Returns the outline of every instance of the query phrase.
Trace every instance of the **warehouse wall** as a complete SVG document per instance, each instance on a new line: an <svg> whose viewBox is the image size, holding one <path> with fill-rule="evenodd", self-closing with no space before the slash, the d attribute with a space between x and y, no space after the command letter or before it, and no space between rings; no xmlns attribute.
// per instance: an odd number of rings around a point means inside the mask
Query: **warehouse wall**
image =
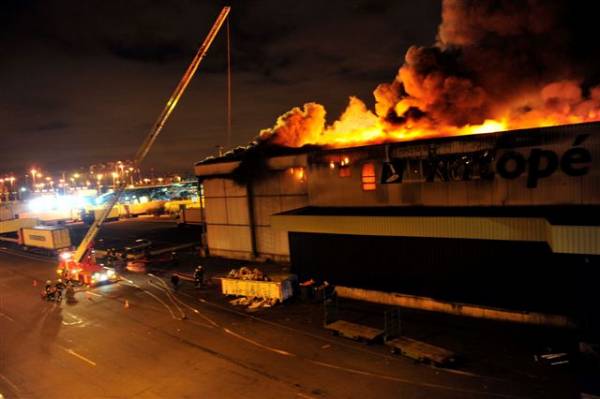
<svg viewBox="0 0 600 399"><path fill-rule="evenodd" d="M256 226L257 248L260 256L277 260L289 260L289 248L287 232L271 228L271 215L290 210L301 208L308 205L307 182L303 169L300 176L300 168L276 171L272 172L269 177L256 182L253 186L254 202L254 218Z"/></svg>
<svg viewBox="0 0 600 399"><path fill-rule="evenodd" d="M212 255L243 259L253 259L252 236L254 232L257 258L289 261L289 248L287 232L273 229L270 220L272 214L308 206L307 181L304 172L298 174L299 168L295 170L289 169L271 172L269 176L254 183L251 188L251 205L253 212L254 229L250 227L251 222L247 187L237 185L232 180L220 178L208 179L203 182L206 206L207 239L209 250Z"/></svg>
<svg viewBox="0 0 600 399"><path fill-rule="evenodd" d="M207 233L207 242L211 255L243 259L250 259L252 255L252 245L247 202L247 191L245 187L237 185L230 179L215 178L203 181L206 208L205 213Z"/></svg>

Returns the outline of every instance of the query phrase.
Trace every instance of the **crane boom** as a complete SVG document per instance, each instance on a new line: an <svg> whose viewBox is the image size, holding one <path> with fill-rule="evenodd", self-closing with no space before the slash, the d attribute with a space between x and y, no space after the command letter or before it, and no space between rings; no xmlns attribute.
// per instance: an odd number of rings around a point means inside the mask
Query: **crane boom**
<svg viewBox="0 0 600 399"><path fill-rule="evenodd" d="M225 6L221 11L199 49L170 97L161 113L138 150L133 161L134 168L138 168L146 156L177 104L182 95L186 89L204 57L226 19L230 11L230 7ZM113 208L119 200L126 187L126 182L119 182L117 190L115 190L115 194L105 207L98 218L92 224L73 255L74 262L81 262L91 244L97 235L100 227L108 216Z"/></svg>

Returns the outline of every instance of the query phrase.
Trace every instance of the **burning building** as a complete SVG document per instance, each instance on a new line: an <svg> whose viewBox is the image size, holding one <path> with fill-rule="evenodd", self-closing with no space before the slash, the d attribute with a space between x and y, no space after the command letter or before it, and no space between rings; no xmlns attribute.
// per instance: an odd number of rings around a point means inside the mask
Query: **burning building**
<svg viewBox="0 0 600 399"><path fill-rule="evenodd" d="M342 286L428 297L455 302L474 303L497 307L565 314L580 307L583 297L593 291L588 285L598 278L600 247L600 123L583 124L337 149L305 148L299 149L273 148L267 153L257 151L258 147L199 162L194 169L203 183L206 205L207 246L212 255L242 259L270 259L288 261L301 279L320 278Z"/></svg>
<svg viewBox="0 0 600 399"><path fill-rule="evenodd" d="M371 291L411 294L408 302L421 298L572 315L574 309L590 309L591 281L598 278L600 182L600 92L597 53L585 44L593 36L591 14L566 2L445 0L442 7L442 21L435 46L410 48L393 82L381 84L374 91L374 110L353 96L339 119L328 124L324 106L312 102L281 115L272 128L263 130L251 146L197 163L195 169L204 186L208 250L214 255L245 259L267 258L288 261L300 278L321 278L347 288L356 297L365 297ZM387 296L381 302L394 303L395 297Z"/></svg>

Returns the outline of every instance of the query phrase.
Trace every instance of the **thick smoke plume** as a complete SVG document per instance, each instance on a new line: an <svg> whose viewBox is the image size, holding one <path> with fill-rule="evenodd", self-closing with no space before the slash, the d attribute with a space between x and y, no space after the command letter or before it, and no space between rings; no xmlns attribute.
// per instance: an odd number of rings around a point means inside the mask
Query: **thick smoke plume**
<svg viewBox="0 0 600 399"><path fill-rule="evenodd" d="M410 47L405 56L405 61L392 82L379 85L374 92L375 102L374 113L359 99L351 98L347 109L338 120L328 126L324 107L314 103L305 104L303 108L295 108L279 118L275 126L260 133L263 141L284 146L299 147L307 144L326 145L335 147L445 135L466 134L527 127L544 126L600 120L600 95L598 57L600 44L594 39L592 11L582 4L565 1L509 0L444 0L436 45L429 47Z"/></svg>

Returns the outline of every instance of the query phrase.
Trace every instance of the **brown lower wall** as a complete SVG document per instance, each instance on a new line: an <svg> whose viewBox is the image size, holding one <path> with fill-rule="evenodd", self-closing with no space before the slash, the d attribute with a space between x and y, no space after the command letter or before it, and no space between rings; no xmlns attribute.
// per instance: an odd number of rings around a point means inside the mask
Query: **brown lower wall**
<svg viewBox="0 0 600 399"><path fill-rule="evenodd" d="M340 286L336 286L336 292L340 297L394 306L438 312L462 316L519 323L537 325L568 328L576 326L568 317L557 315L534 312L515 311L497 308L493 308L461 303L445 302L426 297L423 297L355 288Z"/></svg>
<svg viewBox="0 0 600 399"><path fill-rule="evenodd" d="M210 248L209 251L210 256L221 257L231 259L253 261L263 262L268 260L281 263L289 263L290 260L289 255L284 255L263 253L259 253L257 257L253 257L252 253L247 251L237 251L231 250Z"/></svg>

